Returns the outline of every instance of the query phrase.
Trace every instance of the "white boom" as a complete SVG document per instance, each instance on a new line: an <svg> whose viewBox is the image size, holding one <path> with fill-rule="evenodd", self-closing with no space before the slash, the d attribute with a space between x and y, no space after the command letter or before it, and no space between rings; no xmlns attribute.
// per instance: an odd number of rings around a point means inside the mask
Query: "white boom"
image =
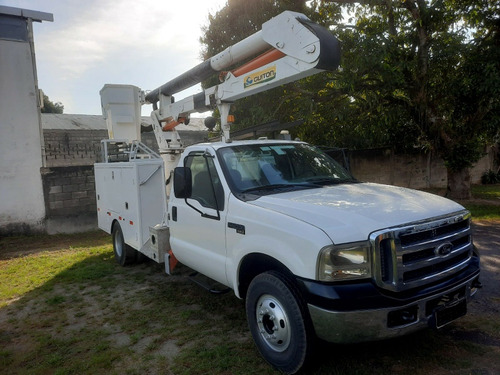
<svg viewBox="0 0 500 375"><path fill-rule="evenodd" d="M338 67L340 59L340 46L338 40L325 28L312 22L304 14L286 11L263 24L260 31L229 47L220 53L145 95L136 86L116 85L105 85L101 91L101 97L103 113L107 121L110 138L117 135L129 141L135 140L134 136L140 135L140 112L136 103L152 103L154 109L151 114L155 135L168 173L172 170L183 147L175 127L180 123L188 123L190 114L194 112L202 112L218 106L221 116L222 139L228 140L230 136L229 112L231 103L240 98L247 97L325 70L334 70ZM221 83L205 90L200 93L175 102L172 95L205 80L219 72ZM230 71L223 70L259 54L256 58ZM113 129L129 127L127 132Z"/></svg>

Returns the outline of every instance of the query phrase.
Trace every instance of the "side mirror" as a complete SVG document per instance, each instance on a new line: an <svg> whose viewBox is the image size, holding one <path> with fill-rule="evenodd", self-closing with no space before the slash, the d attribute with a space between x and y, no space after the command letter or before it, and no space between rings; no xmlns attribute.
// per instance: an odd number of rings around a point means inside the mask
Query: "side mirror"
<svg viewBox="0 0 500 375"><path fill-rule="evenodd" d="M192 194L192 176L191 169L187 167L176 167L174 170L174 193L176 198L190 198Z"/></svg>

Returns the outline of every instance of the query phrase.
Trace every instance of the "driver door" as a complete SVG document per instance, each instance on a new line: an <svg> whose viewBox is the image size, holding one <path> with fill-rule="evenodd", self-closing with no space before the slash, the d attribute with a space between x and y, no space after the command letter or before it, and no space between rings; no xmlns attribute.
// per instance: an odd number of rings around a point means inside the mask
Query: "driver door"
<svg viewBox="0 0 500 375"><path fill-rule="evenodd" d="M227 285L225 270L226 251L225 242L225 193L214 161L215 157L206 151L190 153L184 160L184 166L191 169L192 179L192 193L190 198L176 198L172 194L169 207L170 221L170 243L175 256L182 263L207 276L223 284Z"/></svg>

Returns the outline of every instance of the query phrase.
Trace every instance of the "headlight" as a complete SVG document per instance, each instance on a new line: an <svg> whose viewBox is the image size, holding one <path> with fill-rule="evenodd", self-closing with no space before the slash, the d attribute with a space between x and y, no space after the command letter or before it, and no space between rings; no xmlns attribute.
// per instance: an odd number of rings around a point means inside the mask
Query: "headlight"
<svg viewBox="0 0 500 375"><path fill-rule="evenodd" d="M371 277L370 246L368 242L359 242L340 245L331 245L324 248L320 251L318 262L318 281L339 281L353 279L362 279Z"/></svg>

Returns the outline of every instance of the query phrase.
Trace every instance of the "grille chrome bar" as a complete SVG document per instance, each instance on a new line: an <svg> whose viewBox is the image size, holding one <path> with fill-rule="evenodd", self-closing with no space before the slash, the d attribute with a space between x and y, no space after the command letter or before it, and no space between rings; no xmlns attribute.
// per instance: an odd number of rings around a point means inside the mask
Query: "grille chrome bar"
<svg viewBox="0 0 500 375"><path fill-rule="evenodd" d="M374 279L379 287L392 291L399 292L423 286L450 276L466 267L472 256L472 243L470 223L470 213L466 210L451 216L441 217L425 222L412 223L401 227L391 228L375 232L370 237L372 248L372 257L374 264Z"/></svg>
<svg viewBox="0 0 500 375"><path fill-rule="evenodd" d="M469 244L454 248L451 253L444 257L441 257L434 254L430 257L418 261L412 262L403 262L403 267L405 273L409 271L417 270L427 266L431 266L435 264L437 260L443 260L452 259L461 255L469 252Z"/></svg>
<svg viewBox="0 0 500 375"><path fill-rule="evenodd" d="M403 254L408 253L412 253L416 251L436 246L436 243L443 241L447 241L452 242L464 237L466 235L470 235L470 229L466 229L459 232L454 233L444 236L425 241L426 242L417 243L411 244L413 245L402 246L402 250L401 250Z"/></svg>

